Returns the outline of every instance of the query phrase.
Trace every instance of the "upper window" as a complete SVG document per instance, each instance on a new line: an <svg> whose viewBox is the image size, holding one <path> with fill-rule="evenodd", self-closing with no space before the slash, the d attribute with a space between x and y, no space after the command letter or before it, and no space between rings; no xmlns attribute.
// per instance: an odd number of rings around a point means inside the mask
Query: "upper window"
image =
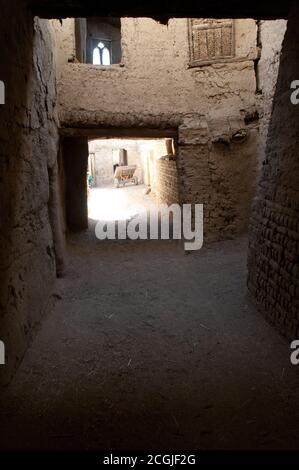
<svg viewBox="0 0 299 470"><path fill-rule="evenodd" d="M96 65L110 65L111 63L111 42L109 41L99 41L95 40L97 41L93 41L93 64Z"/></svg>
<svg viewBox="0 0 299 470"><path fill-rule="evenodd" d="M235 54L234 41L234 23L232 19L189 19L189 34L190 56L190 66L205 65L212 63L224 61L233 58Z"/></svg>
<svg viewBox="0 0 299 470"><path fill-rule="evenodd" d="M96 65L104 65L119 64L121 61L121 22L120 18L87 18L87 28L86 41L87 55L86 53L87 62Z"/></svg>

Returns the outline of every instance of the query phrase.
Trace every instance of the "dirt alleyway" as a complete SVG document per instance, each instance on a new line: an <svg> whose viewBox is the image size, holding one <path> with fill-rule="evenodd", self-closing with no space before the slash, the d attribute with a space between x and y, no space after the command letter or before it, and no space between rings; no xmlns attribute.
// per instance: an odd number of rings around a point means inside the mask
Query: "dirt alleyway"
<svg viewBox="0 0 299 470"><path fill-rule="evenodd" d="M7 390L1 408L2 448L35 448L159 449L251 448L295 448L298 423L298 378L289 360L289 345L248 303L245 284L246 239L217 243L187 256L174 242L98 242L91 231L69 238L68 251L70 264L67 276L58 282L55 308L45 319L15 378Z"/></svg>

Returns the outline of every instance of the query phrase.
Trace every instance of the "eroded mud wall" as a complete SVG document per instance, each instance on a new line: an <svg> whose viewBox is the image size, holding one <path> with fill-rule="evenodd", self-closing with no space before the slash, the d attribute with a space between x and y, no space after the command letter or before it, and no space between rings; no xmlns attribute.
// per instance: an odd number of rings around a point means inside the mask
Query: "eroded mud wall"
<svg viewBox="0 0 299 470"><path fill-rule="evenodd" d="M1 383L7 382L13 374L31 340L33 331L47 307L56 275L56 267L53 234L49 216L49 171L55 169L58 141L56 102L55 65L51 32L46 20L39 21L32 18L24 0L13 2L1 1L0 38L2 44L0 78L6 85L6 100L5 105L0 106L0 140L1 144L0 187L1 196L0 263L0 338L5 342L7 362L6 366L1 368Z"/></svg>
<svg viewBox="0 0 299 470"><path fill-rule="evenodd" d="M275 21L261 21L259 25L258 44L260 48L260 57L257 68L257 92L256 99L259 116L259 131L260 135L259 144L259 164L261 165L264 159L267 136L271 116L273 100L276 87L281 51L282 42L285 34L287 24L287 20L277 20Z"/></svg>

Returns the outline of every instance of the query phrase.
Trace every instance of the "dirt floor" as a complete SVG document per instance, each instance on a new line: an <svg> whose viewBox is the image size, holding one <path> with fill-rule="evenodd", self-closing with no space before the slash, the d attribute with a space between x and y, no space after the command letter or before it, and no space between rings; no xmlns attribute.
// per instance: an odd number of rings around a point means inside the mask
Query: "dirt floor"
<svg viewBox="0 0 299 470"><path fill-rule="evenodd" d="M299 425L299 369L291 365L289 345L250 305L246 295L246 239L216 243L186 256L179 243L170 241L127 241L117 242L96 240L92 228L87 233L70 237L68 244L69 269L65 278L58 280L54 309L46 317L15 378L2 397L0 448L89 449L181 449L297 448Z"/></svg>
<svg viewBox="0 0 299 470"><path fill-rule="evenodd" d="M162 207L157 203L156 198L150 194L152 193L146 194L148 187L142 184L137 186L128 184L127 186L118 188L109 185L99 188L94 188L89 190L88 205L88 211L90 219L95 220L129 220L137 215L146 217L146 211L153 210L158 210Z"/></svg>

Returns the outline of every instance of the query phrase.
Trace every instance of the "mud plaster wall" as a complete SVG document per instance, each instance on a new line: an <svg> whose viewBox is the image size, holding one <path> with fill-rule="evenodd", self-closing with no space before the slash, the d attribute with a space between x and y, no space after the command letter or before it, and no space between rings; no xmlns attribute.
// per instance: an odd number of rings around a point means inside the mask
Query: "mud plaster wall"
<svg viewBox="0 0 299 470"><path fill-rule="evenodd" d="M104 185L112 185L113 181L113 148L98 148L94 153L89 155L92 163L91 165L93 170L94 182L94 187L100 187Z"/></svg>
<svg viewBox="0 0 299 470"><path fill-rule="evenodd" d="M55 46L56 68L57 78L59 78L64 70L64 66L69 62L73 62L75 60L76 54L75 27L75 23L74 19L67 18L61 21L57 20L50 20L49 22L54 32L53 39L55 42Z"/></svg>
<svg viewBox="0 0 299 470"><path fill-rule="evenodd" d="M227 236L232 236L246 229L250 202L253 195L256 175L257 137L256 130L246 126L245 118L254 114L256 85L254 62L257 52L257 23L251 19L235 21L235 38L236 60L230 63L220 63L194 68L189 68L188 19L171 19L168 25L162 25L151 19L122 18L121 22L122 32L122 64L107 67L73 63L67 64L67 54L59 85L60 116L63 127L73 127L180 128L186 128L191 121L191 129L198 137L187 149L182 132L178 151L179 169L182 173L180 179L180 191L183 195L182 202L206 203L206 224L207 232L213 231L212 238L217 239ZM230 142L234 133L241 130L247 136L237 147ZM209 136L201 134L201 120L208 122ZM218 140L226 143L221 151L212 144ZM194 122L199 122L199 128L194 127ZM242 191L239 183L243 176ZM230 122L237 123L238 128ZM198 146L204 146L204 151Z"/></svg>
<svg viewBox="0 0 299 470"><path fill-rule="evenodd" d="M258 63L258 83L257 106L259 117L259 131L260 135L259 144L259 164L261 165L264 159L266 142L269 124L271 115L273 99L276 85L282 44L286 29L287 21L283 20L277 20L275 21L261 21L259 28L259 42L261 49L260 59Z"/></svg>
<svg viewBox="0 0 299 470"><path fill-rule="evenodd" d="M258 138L258 129L253 127L248 129L241 120L230 119L207 121L202 117L201 119L189 119L179 127L178 154L177 162L180 186L180 199L182 203L196 203L204 205L204 235L206 241L213 241L233 237L237 234L247 229L250 207L255 188L256 172L256 156L257 150L256 145Z"/></svg>
<svg viewBox="0 0 299 470"><path fill-rule="evenodd" d="M291 339L297 338L299 333L299 171L298 148L299 118L299 107L290 103L290 82L299 77L299 7L294 5L293 10L290 15L282 49L278 78L266 145L265 158L257 196L254 202L251 224L248 266L248 284L250 292L260 308L268 319L277 326L282 333Z"/></svg>
<svg viewBox="0 0 299 470"><path fill-rule="evenodd" d="M234 114L255 105L255 77L253 60L256 56L256 23L252 20L235 20L236 52L236 59L243 59L232 63L218 64L203 67L189 68L188 24L187 19L170 19L168 26L147 18L121 18L122 42L122 65L104 66L95 66L87 64L67 63L68 51L65 55L65 65L59 85L60 113L63 125L99 125L126 126L139 125L148 126L150 122L158 127L168 124L180 122L181 116L187 113L199 113L214 117ZM66 42L67 31L62 28L61 33L65 44L71 45L73 41L71 35Z"/></svg>
<svg viewBox="0 0 299 470"><path fill-rule="evenodd" d="M5 367L1 367L1 385L9 380L20 361L30 341L33 332L47 306L56 274L56 270L53 237L50 221L49 207L51 203L49 183L49 172L55 175L56 170L55 165L58 143L55 77L52 36L46 21L34 21L22 0L14 2L1 2L0 35L1 44L5 44L1 51L1 79L6 83L6 104L0 107L0 137L1 147L0 171L1 213L0 245L1 249L0 264L0 338L5 342L7 363Z"/></svg>

